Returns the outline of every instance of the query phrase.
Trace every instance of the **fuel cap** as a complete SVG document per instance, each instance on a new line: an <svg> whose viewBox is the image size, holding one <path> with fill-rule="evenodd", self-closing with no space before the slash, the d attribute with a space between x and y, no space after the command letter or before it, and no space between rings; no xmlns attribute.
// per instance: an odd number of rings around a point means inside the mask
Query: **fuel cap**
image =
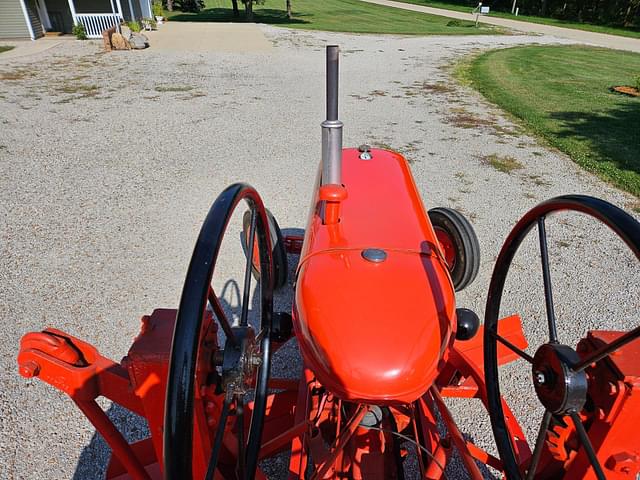
<svg viewBox="0 0 640 480"><path fill-rule="evenodd" d="M386 260L387 256L386 250L371 248L363 250L361 254L364 259L370 262L375 263L380 263Z"/></svg>

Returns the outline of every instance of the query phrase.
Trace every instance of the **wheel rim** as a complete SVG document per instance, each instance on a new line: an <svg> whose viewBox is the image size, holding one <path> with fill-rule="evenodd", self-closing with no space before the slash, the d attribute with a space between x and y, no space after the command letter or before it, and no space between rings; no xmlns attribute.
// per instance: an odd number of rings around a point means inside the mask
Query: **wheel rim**
<svg viewBox="0 0 640 480"><path fill-rule="evenodd" d="M226 317L211 286L211 281L223 238L231 217L237 205L244 199L252 213L252 231L259 242L260 271L268 273L260 276L260 301L261 311L259 331L256 335L261 359L255 382L255 398L244 456L239 450L241 478L254 478L266 405L266 394L270 362L270 337L273 307L273 265L267 215L261 199L253 188L245 184L234 184L223 191L213 204L202 226L191 260L182 293L172 343L167 384L164 437L164 472L167 479L192 479L193 421L195 377L195 367L201 340L202 321L208 301L227 338L227 343L237 344L236 334ZM240 327L248 328L247 318L253 254L247 257ZM229 403L226 398L218 424L223 426L229 413ZM243 414L240 410L238 425L244 426ZM218 428L212 451L212 461L215 453L215 445L220 429ZM238 434L240 444L245 445L243 431ZM215 470L216 457L213 464Z"/></svg>
<svg viewBox="0 0 640 480"><path fill-rule="evenodd" d="M435 234L442 251L443 255L449 271L453 271L455 267L456 263L456 248L452 239L448 233L443 229L438 227L434 227Z"/></svg>
<svg viewBox="0 0 640 480"><path fill-rule="evenodd" d="M549 342L540 347L536 355L544 348L571 348L558 344L557 330L549 265L545 220L547 215L557 211L570 210L586 214L604 223L625 242L638 259L640 259L640 224L626 212L602 200L582 195L568 195L555 198L542 203L527 213L516 225L506 240L496 261L490 284L485 313L484 350L484 363L489 411L494 435L505 473L509 480L514 480L523 478L516 456L511 435L506 424L502 407L497 358L497 345L498 341L533 365L534 379L540 370L540 361L519 350L498 335L497 328L501 300L510 265L520 245L534 226L538 227L542 266ZM605 357L626 344L640 337L640 327L636 327L594 355L580 361L574 357L562 362L561 367L568 369L568 373L580 375L588 365ZM575 425L578 435L598 478L604 478L604 474L576 409L581 407L579 393L575 403L561 404ZM536 391L545 408L526 478L534 478L552 416L556 413L550 410L552 404L542 400L539 391L540 386L536 384ZM567 358L573 355L567 351Z"/></svg>

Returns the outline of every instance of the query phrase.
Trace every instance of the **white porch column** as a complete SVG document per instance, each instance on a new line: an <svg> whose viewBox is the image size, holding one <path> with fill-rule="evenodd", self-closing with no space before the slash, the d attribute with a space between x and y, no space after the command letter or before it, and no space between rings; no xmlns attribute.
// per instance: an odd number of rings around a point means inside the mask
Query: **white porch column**
<svg viewBox="0 0 640 480"><path fill-rule="evenodd" d="M151 5L151 0L142 0L144 1L140 3L142 4L144 2L147 11L145 16L148 18L153 18L152 6Z"/></svg>
<svg viewBox="0 0 640 480"><path fill-rule="evenodd" d="M123 11L122 9L121 2L120 0L116 0L116 4L118 8L118 14L124 19Z"/></svg>
<svg viewBox="0 0 640 480"><path fill-rule="evenodd" d="M31 40L35 40L35 35L28 12L27 8L26 7L25 0L20 0L20 3L25 19L27 25Z"/></svg>
<svg viewBox="0 0 640 480"><path fill-rule="evenodd" d="M135 20L135 14L133 8L132 0L128 0L129 9L130 13L130 20L133 21Z"/></svg>
<svg viewBox="0 0 640 480"><path fill-rule="evenodd" d="M112 14L114 15L114 19L116 15L116 11L115 7L114 2L113 0L110 0L111 10L112 8Z"/></svg>
<svg viewBox="0 0 640 480"><path fill-rule="evenodd" d="M71 13L73 20L74 25L76 25L78 24L77 15L75 8L74 1L72 0L68 0L68 2Z"/></svg>
<svg viewBox="0 0 640 480"><path fill-rule="evenodd" d="M118 9L118 13L120 16L120 18L124 19L123 11L122 9L121 2L120 0L116 0L116 2ZM118 20L117 25L117 31L121 33L120 23Z"/></svg>
<svg viewBox="0 0 640 480"><path fill-rule="evenodd" d="M52 26L50 19L48 15L47 8L44 0L38 0L39 11L42 23L46 30L51 30Z"/></svg>
<svg viewBox="0 0 640 480"><path fill-rule="evenodd" d="M110 0L111 7L112 9L113 19L115 23L116 29L120 34L121 31L119 19L119 18L116 13L115 5L114 4L114 0Z"/></svg>

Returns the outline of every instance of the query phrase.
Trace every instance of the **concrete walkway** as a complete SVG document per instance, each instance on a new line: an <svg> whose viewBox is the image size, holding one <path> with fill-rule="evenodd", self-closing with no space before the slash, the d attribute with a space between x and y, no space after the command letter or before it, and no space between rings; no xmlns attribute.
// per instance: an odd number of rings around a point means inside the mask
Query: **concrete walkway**
<svg viewBox="0 0 640 480"><path fill-rule="evenodd" d="M7 46L13 46L13 49L0 54L0 62L26 56L37 54L47 50L67 40L54 37L50 38L45 37L34 41L30 40L0 40L0 45ZM75 37L69 37L69 39L75 40Z"/></svg>
<svg viewBox="0 0 640 480"><path fill-rule="evenodd" d="M630 51L640 53L640 39L605 34L573 29L506 19L497 17L481 16L479 22L504 27L524 32L544 34L610 48ZM408 10L453 18L470 21L475 21L475 15L466 13L405 3L389 0L361 0L365 2Z"/></svg>
<svg viewBox="0 0 640 480"><path fill-rule="evenodd" d="M267 52L272 49L272 44L264 35L259 27L255 24L192 22L181 22L173 21L159 26L157 31L144 33L149 37L150 47L155 50L180 52L227 52L236 53Z"/></svg>

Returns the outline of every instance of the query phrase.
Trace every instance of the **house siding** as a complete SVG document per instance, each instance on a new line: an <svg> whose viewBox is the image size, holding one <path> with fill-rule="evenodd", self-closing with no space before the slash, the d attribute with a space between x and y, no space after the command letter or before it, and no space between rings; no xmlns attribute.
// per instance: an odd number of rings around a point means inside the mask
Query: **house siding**
<svg viewBox="0 0 640 480"><path fill-rule="evenodd" d="M21 5L19 0L0 0L0 38L30 38L30 34Z"/></svg>

